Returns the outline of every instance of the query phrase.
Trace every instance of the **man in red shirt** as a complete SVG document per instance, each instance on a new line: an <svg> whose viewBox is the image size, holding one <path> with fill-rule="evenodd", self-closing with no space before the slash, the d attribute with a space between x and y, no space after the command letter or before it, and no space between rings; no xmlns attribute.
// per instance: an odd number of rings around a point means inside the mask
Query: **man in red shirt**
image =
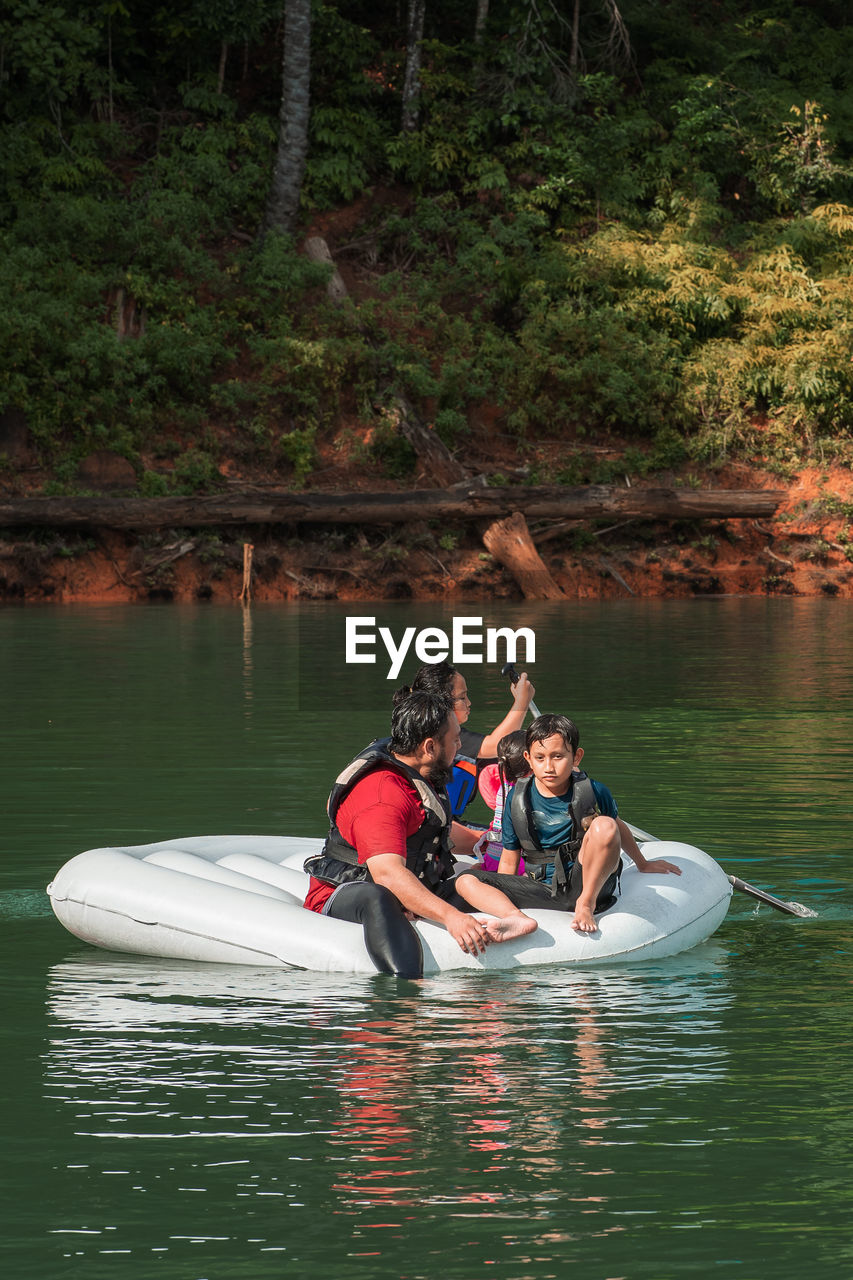
<svg viewBox="0 0 853 1280"><path fill-rule="evenodd" d="M443 925L465 953L481 954L489 943L508 940L534 931L537 923L514 906L498 885L487 885L466 873L453 877L451 826L464 838L465 829L453 823L443 783L459 747L460 729L450 701L441 695L418 691L402 699L393 710L391 739L372 743L339 777L328 802L332 829L322 852L304 864L313 877L304 904L309 909L364 925L366 947L378 970L404 977L420 977L423 963L420 938L409 922L420 917ZM483 921L469 913L476 909L498 918Z"/></svg>

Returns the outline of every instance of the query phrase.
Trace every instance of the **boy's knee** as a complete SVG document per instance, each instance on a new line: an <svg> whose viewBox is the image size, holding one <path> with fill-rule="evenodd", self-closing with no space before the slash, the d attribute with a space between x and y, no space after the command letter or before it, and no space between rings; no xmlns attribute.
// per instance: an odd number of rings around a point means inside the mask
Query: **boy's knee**
<svg viewBox="0 0 853 1280"><path fill-rule="evenodd" d="M611 817L603 815L597 815L587 830L587 839L594 840L596 844L613 846L617 849L621 847L621 834L616 820Z"/></svg>
<svg viewBox="0 0 853 1280"><path fill-rule="evenodd" d="M622 845L622 836L615 818L607 818L605 814L600 813L590 824L580 849L579 860L583 863L585 853L600 858L606 859L608 864L615 864L621 853Z"/></svg>

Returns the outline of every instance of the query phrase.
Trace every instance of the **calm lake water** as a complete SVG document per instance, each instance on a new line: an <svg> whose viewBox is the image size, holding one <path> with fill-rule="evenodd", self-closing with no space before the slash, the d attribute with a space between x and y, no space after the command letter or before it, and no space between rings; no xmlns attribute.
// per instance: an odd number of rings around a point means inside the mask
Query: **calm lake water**
<svg viewBox="0 0 853 1280"><path fill-rule="evenodd" d="M321 834L330 779L389 719L388 667L344 664L344 618L363 612L400 637L405 627L450 626L453 614L436 606L16 609L0 609L0 696L6 738L0 900L4 984L2 1226L5 1276L217 1280L334 1276L439 1280L562 1280L577 1266L589 1280L647 1280L716 1275L752 1280L853 1275L850 1027L853 929L850 835L853 609L847 601L729 600L455 608L490 625L534 628L536 703L578 719L589 770L612 787L623 816L646 829L703 846L731 872L817 911L816 919L795 920L738 895L716 937L691 953L652 965L566 974L556 968L517 973L444 975L418 983L152 961L97 952L69 936L53 918L43 889L63 861L88 847L225 831ZM491 728L507 703L497 664L465 667L474 700L472 727Z"/></svg>

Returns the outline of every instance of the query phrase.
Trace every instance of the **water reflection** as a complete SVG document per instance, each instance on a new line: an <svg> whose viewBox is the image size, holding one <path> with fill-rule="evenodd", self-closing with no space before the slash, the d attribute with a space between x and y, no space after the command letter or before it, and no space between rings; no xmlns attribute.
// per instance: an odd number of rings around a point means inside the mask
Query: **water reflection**
<svg viewBox="0 0 853 1280"><path fill-rule="evenodd" d="M230 1213L228 1233L187 1230L187 1198L249 1200L264 1248L285 1248L274 1201L296 1210L307 1203L325 1203L335 1239L349 1241L348 1256L376 1257L399 1239L431 1233L441 1219L476 1217L480 1234L514 1219L531 1224L543 1218L542 1242L553 1248L565 1235L548 1224L556 1204L571 1204L584 1218L583 1234L623 1230L609 1218L624 1189L612 1187L614 1148L641 1147L681 1093L718 1084L728 1069L722 1016L731 1003L724 951L710 944L689 956L642 970L575 974L546 969L529 975L442 975L419 984L239 968L171 964L88 954L51 966L47 982L49 1035L44 1060L44 1095L67 1115L65 1143L74 1163L126 1217L128 1196L171 1190L182 1228L162 1205L165 1233L156 1248L174 1251L182 1240L243 1238ZM91 1213L76 1201L64 1210L64 1230L93 1230ZM127 1221L117 1247L143 1248Z"/></svg>
<svg viewBox="0 0 853 1280"><path fill-rule="evenodd" d="M247 601L242 604L241 612L242 624L242 649L243 661L242 665L244 696L245 705L244 714L246 721L250 720L252 715L253 687L253 656L252 652L253 632L251 605Z"/></svg>

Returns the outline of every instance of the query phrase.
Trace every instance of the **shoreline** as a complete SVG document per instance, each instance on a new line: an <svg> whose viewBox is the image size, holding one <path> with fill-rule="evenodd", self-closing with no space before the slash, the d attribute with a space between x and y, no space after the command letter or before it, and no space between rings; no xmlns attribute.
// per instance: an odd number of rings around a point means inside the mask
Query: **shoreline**
<svg viewBox="0 0 853 1280"><path fill-rule="evenodd" d="M263 538L248 544L230 535L217 538L215 546L188 536L167 534L159 545L147 546L115 534L100 534L93 545L57 548L24 542L0 544L0 603L106 604L152 601L181 603L204 602L240 604L245 591L244 544L254 548L247 597L257 604L303 600L379 601L519 601L525 598L509 572L476 546L435 553L414 549L391 559L358 547L332 553L318 541ZM546 567L567 600L647 598L696 598L761 595L772 596L853 598L853 566L844 547L819 535L790 538L783 545L766 527L740 520L649 540L637 538L570 551L542 551Z"/></svg>
<svg viewBox="0 0 853 1280"><path fill-rule="evenodd" d="M465 602L535 599L536 582L523 593L510 571L486 551L477 522L436 527L425 519L400 526L258 526L254 528L162 529L148 535L102 528L80 533L5 529L0 537L0 603L106 604L148 601L239 603L247 584L253 601L263 603L301 600ZM545 569L566 599L680 598L745 595L853 598L853 470L839 466L804 466L784 483L785 496L772 518L682 520L530 521L530 533ZM687 480L706 489L723 483L732 490L781 487L778 475L756 465L731 464ZM248 584L245 547L252 547Z"/></svg>

